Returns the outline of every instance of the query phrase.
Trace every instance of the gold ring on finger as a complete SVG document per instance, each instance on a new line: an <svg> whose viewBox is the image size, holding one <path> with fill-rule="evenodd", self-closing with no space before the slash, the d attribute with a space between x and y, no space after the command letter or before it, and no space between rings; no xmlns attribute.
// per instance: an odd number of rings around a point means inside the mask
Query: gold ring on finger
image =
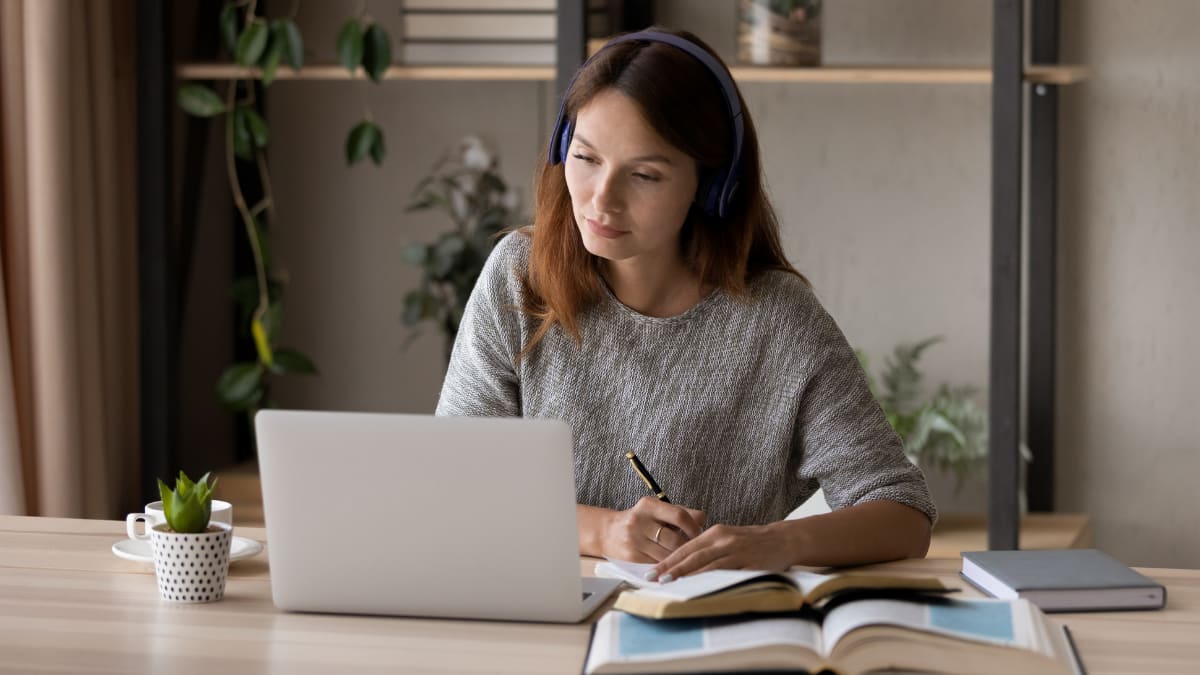
<svg viewBox="0 0 1200 675"><path fill-rule="evenodd" d="M660 525L656 531L653 538L654 543L659 543L659 539L663 526Z"/></svg>

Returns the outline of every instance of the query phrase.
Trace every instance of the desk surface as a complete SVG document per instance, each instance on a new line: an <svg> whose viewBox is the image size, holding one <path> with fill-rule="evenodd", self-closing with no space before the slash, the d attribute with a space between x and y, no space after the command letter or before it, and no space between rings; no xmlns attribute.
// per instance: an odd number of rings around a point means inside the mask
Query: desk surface
<svg viewBox="0 0 1200 675"><path fill-rule="evenodd" d="M588 626L390 618L282 613L272 605L266 554L232 564L225 600L205 605L177 605L159 599L151 565L116 559L110 545L125 535L121 522L0 516L0 672L143 673L413 673L578 674L588 642ZM1072 629L1089 672L1093 675L1108 673L1195 673L1200 657L1200 570L1144 569L1140 570L1168 587L1168 608L1160 611L1054 615ZM935 574L960 588L957 559L892 562L880 567L896 573ZM261 528L238 528L237 535L266 541ZM583 559L580 571L589 574L596 561ZM979 595L965 586L964 596Z"/></svg>

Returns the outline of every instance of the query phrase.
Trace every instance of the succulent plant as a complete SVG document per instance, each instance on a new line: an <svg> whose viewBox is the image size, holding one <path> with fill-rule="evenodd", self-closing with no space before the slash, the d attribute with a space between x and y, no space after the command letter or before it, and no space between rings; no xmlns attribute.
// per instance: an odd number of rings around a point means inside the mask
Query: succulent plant
<svg viewBox="0 0 1200 675"><path fill-rule="evenodd" d="M178 533L198 533L206 531L211 516L212 494L217 482L215 477L209 485L210 473L206 473L199 481L193 482L181 469L174 489L169 488L160 478L158 484L163 505L164 516L171 529Z"/></svg>

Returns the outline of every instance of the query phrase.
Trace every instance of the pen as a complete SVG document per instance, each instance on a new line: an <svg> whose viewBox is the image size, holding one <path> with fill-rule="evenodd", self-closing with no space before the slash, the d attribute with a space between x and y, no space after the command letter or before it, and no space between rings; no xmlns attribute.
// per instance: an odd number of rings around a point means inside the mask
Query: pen
<svg viewBox="0 0 1200 675"><path fill-rule="evenodd" d="M633 469L656 497L663 502L667 503L671 503L662 489L657 484L646 468L642 464L633 451L629 451L624 454L629 460Z"/></svg>

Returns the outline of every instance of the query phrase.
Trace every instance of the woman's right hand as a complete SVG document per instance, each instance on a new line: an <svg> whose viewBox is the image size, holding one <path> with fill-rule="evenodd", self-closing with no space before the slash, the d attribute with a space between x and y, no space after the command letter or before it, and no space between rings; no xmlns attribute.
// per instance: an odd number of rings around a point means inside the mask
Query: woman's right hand
<svg viewBox="0 0 1200 675"><path fill-rule="evenodd" d="M705 512L665 502L646 495L631 508L623 511L607 511L605 518L600 519L599 546L601 554L606 557L633 562L646 563L655 563L664 559L673 551L701 533L706 520Z"/></svg>

